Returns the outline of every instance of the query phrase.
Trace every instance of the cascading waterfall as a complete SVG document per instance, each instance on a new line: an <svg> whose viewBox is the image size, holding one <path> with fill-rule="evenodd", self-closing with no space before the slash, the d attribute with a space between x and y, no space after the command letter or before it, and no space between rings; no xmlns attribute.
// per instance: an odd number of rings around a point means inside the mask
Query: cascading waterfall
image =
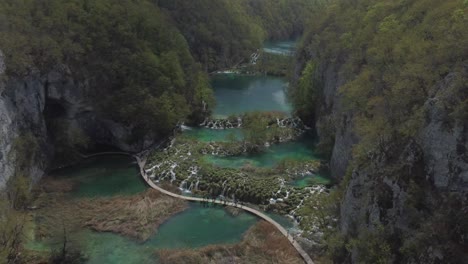
<svg viewBox="0 0 468 264"><path fill-rule="evenodd" d="M223 189L221 195L222 196L224 197L225 195L226 189L227 185L226 187L227 180L225 180L222 184Z"/></svg>
<svg viewBox="0 0 468 264"><path fill-rule="evenodd" d="M180 126L182 131L192 130L192 128L183 124Z"/></svg>
<svg viewBox="0 0 468 264"><path fill-rule="evenodd" d="M194 187L194 183L191 179L198 176L198 169L200 169L196 166L193 166L188 169L189 174L186 179L183 180L179 186L179 189L184 192L190 193L193 189ZM190 184L187 189L187 186L189 181L190 181ZM199 180L197 177L197 185Z"/></svg>
<svg viewBox="0 0 468 264"><path fill-rule="evenodd" d="M169 182L174 183L172 182L176 181L176 172L175 174L174 169L179 165L176 163L172 165L171 168L170 172L171 176L171 181Z"/></svg>
<svg viewBox="0 0 468 264"><path fill-rule="evenodd" d="M251 64L255 65L257 62L260 56L260 54L258 50L257 51L257 52L252 53L250 57L251 60L250 61Z"/></svg>
<svg viewBox="0 0 468 264"><path fill-rule="evenodd" d="M241 117L237 117L237 119L236 120L222 119L206 119L199 125L203 127L210 129L219 130L237 128L241 127L242 123L242 121Z"/></svg>
<svg viewBox="0 0 468 264"><path fill-rule="evenodd" d="M187 181L185 180L183 180L180 185L179 187L180 191L181 189L182 191L186 189L186 187Z"/></svg>

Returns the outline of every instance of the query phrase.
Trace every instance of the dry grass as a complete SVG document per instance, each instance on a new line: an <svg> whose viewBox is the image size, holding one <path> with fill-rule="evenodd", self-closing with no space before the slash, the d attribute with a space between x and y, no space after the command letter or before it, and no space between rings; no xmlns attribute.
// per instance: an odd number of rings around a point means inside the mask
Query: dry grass
<svg viewBox="0 0 468 264"><path fill-rule="evenodd" d="M102 199L86 201L81 202L80 205L83 211L87 211L90 216L86 220L84 225L97 231L112 232L117 233L143 241L147 240L164 221L187 208L187 203L177 199L166 196L155 190L150 189L143 194L131 197L119 197L108 199Z"/></svg>
<svg viewBox="0 0 468 264"><path fill-rule="evenodd" d="M45 177L45 178L41 180L41 183L38 188L47 193L61 193L70 192L75 188L76 184L77 183L72 180L68 179L58 179L51 177Z"/></svg>
<svg viewBox="0 0 468 264"><path fill-rule="evenodd" d="M88 227L99 232L112 232L121 234L142 241L147 240L151 235L155 233L159 225L175 214L184 210L189 206L186 202L164 195L154 189L150 189L145 192L137 195L129 196L120 196L108 198L84 199L65 199L64 193L53 193L43 194L38 203L41 208L35 212L38 223L36 230L36 237L41 238L53 237L56 232L62 232L64 224L68 232L73 232L78 230L83 227Z"/></svg>
<svg viewBox="0 0 468 264"><path fill-rule="evenodd" d="M296 264L303 263L302 259L286 238L270 224L264 221L261 221L249 230L241 243L234 245L217 245L205 247L200 249L186 250L160 250L155 253L159 258L159 263L165 264L182 263L186 264L217 263L228 263L249 264L253 263L260 264Z"/></svg>

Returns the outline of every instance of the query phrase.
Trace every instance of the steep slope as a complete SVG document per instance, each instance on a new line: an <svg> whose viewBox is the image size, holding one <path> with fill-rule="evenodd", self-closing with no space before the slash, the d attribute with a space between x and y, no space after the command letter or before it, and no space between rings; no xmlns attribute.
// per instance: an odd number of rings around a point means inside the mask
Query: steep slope
<svg viewBox="0 0 468 264"><path fill-rule="evenodd" d="M158 0L157 4L169 14L186 39L196 60L202 63L207 71L212 71L233 66L249 59L251 54L261 47L263 41L267 39L288 39L296 37L302 34L304 24L309 18L311 11L315 8L317 0L292 0L287 1L269 0L242 0L238 1L222 0L200 0L196 1L176 0Z"/></svg>
<svg viewBox="0 0 468 264"><path fill-rule="evenodd" d="M338 191L340 210L338 214L340 220L335 232L327 235L329 253L336 262L373 263L466 263L466 243L468 216L467 202L468 184L468 117L468 35L466 29L468 22L468 6L465 0L437 1L431 0L389 1L360 0L356 1L332 1L326 11L310 27L298 56L297 83L291 93L298 113L315 125L321 138L321 146L325 153L329 153L332 175L342 181Z"/></svg>
<svg viewBox="0 0 468 264"><path fill-rule="evenodd" d="M1 104L2 110L1 152L2 184L19 169L15 164L15 157L21 156L13 147L15 140L30 139L38 146L37 159L31 161L39 176L54 156L64 162L73 157L77 151L91 148L96 144L110 145L128 151L139 151L149 146L171 132L180 120L199 121L207 114L214 101L207 77L192 57L185 39L158 8L149 1L122 1L117 4L110 0L88 1L73 1L53 0L49 1L3 1L0 5L1 22L0 35L0 47L2 51Z"/></svg>
<svg viewBox="0 0 468 264"><path fill-rule="evenodd" d="M181 121L197 123L209 114L214 102L206 71L232 66L249 58L267 37L288 37L299 34L306 19L306 11L312 6L308 0L298 0L291 2L205 0L201 1L129 0L122 1L100 0L93 1L81 0L19 1L8 0L0 2L0 49L3 53L1 74L2 140L0 144L0 168L4 182L18 169L16 165L15 141L33 143L38 148L36 158L29 165L37 168L33 174L41 175L44 168L48 167L51 159L58 158L57 163L63 163L76 157L79 153L100 145L106 145L129 151L139 151L149 146L168 134Z"/></svg>

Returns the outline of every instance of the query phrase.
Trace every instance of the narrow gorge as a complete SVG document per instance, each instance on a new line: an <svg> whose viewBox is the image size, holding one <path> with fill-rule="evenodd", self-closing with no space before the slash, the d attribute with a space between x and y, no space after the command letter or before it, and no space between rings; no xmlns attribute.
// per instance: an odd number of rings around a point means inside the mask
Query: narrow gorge
<svg viewBox="0 0 468 264"><path fill-rule="evenodd" d="M462 0L347 1L343 0L123 0L48 0L0 1L0 263L100 263L463 263L468 263L468 3Z"/></svg>

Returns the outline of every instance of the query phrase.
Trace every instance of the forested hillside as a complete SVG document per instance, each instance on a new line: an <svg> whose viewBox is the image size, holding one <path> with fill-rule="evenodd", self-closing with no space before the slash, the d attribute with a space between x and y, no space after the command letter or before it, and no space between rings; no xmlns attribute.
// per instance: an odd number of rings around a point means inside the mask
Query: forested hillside
<svg viewBox="0 0 468 264"><path fill-rule="evenodd" d="M101 95L95 103L104 114L114 120L133 126L135 138L151 131L156 135L163 135L173 128L176 123L186 117L198 121L202 118L204 107L207 111L214 104L205 71L229 67L244 61L261 46L266 38L288 38L300 34L312 1L297 0L290 4L284 1L236 1L214 0L192 1L153 1L145 0L116 2L107 0L87 1L78 0L68 1L61 0L41 1L13 1L7 0L0 3L1 23L0 34L0 46L4 53L9 76L24 76L36 69L45 75L60 65L66 65L78 79L85 79L92 87L88 92L92 95Z"/></svg>
<svg viewBox="0 0 468 264"><path fill-rule="evenodd" d="M467 191L468 187L467 169L468 99L468 2L460 0L439 1L435 0L382 1L370 0L344 1L337 0L330 3L325 12L315 18L306 30L306 35L298 56L298 79L291 95L298 114L316 126L321 139L320 147L330 157L332 174L343 181L336 192L339 222L334 230L326 236L329 256L336 262L381 263L466 263L466 238L468 231Z"/></svg>
<svg viewBox="0 0 468 264"><path fill-rule="evenodd" d="M133 126L136 138L151 130L156 135L163 135L172 129L176 123L193 113L202 113L204 103L212 107L213 101L207 78L200 67L192 57L185 39L159 8L149 1L121 1L117 3L108 0L88 1L74 1L52 0L50 1L2 1L0 8L2 14L0 46L6 57L7 75L21 77L35 70L45 74L62 65L67 65L77 80L86 80L90 85L89 93L100 110L113 120Z"/></svg>
<svg viewBox="0 0 468 264"><path fill-rule="evenodd" d="M265 39L288 39L300 36L303 30L303 26L310 17L312 11L318 1L312 0L279 1L271 0L242 0L238 1L222 0L202 0L196 1L174 0L159 0L157 4L168 12L188 42L196 59L202 63L209 72L221 68L226 68L246 61L252 53L256 51Z"/></svg>

